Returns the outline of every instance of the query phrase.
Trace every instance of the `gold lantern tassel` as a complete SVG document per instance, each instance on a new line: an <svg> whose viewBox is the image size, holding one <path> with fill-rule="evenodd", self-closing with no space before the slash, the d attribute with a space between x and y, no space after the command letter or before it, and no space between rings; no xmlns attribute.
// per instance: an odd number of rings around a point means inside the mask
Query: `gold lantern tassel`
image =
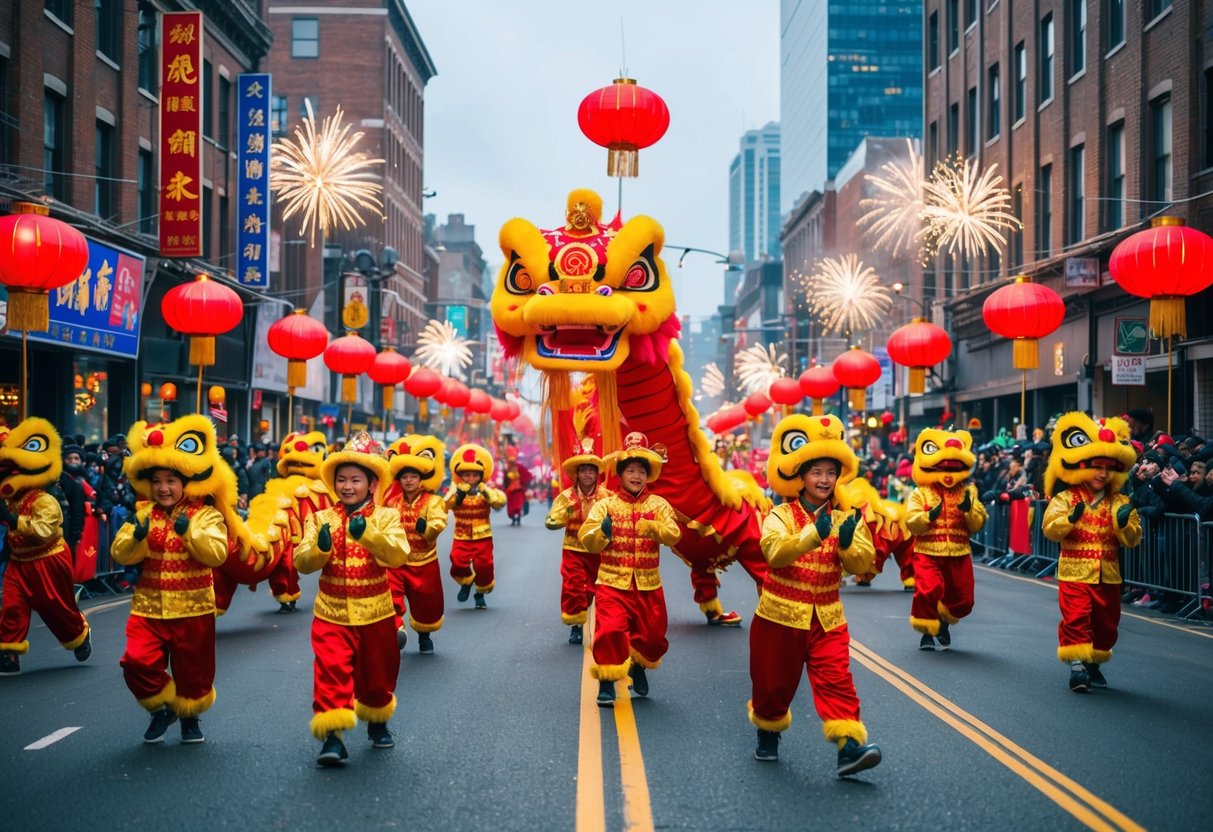
<svg viewBox="0 0 1213 832"><path fill-rule="evenodd" d="M866 411L866 388L848 388L849 400L849 405L852 410L859 411Z"/></svg>
<svg viewBox="0 0 1213 832"><path fill-rule="evenodd" d="M46 332L49 328L49 300L46 292L10 287L8 301L8 326L10 330L32 332Z"/></svg>
<svg viewBox="0 0 1213 832"><path fill-rule="evenodd" d="M820 398L812 398L812 416L824 416L824 400Z"/></svg>
<svg viewBox="0 0 1213 832"><path fill-rule="evenodd" d="M189 364L199 366L212 366L216 363L215 354L215 338L211 336L191 336L189 340Z"/></svg>
<svg viewBox="0 0 1213 832"><path fill-rule="evenodd" d="M419 402L419 410L418 412L420 420L428 420L429 416L428 399L421 399Z"/></svg>
<svg viewBox="0 0 1213 832"><path fill-rule="evenodd" d="M288 362L288 368L287 383L289 388L298 388L306 386L307 382L307 362L303 360L290 359Z"/></svg>
<svg viewBox="0 0 1213 832"><path fill-rule="evenodd" d="M624 144L610 146L608 153L608 176L615 177L638 177L638 160L639 156L638 149L634 145Z"/></svg>
<svg viewBox="0 0 1213 832"><path fill-rule="evenodd" d="M1039 367L1038 344L1036 339L1024 338L1018 338L1013 341L1013 368L1021 370L1035 370Z"/></svg>
<svg viewBox="0 0 1213 832"><path fill-rule="evenodd" d="M620 449L622 445L621 426L623 419L618 402L616 378L614 372L598 372L593 374L597 388L598 397L597 408L600 419L604 455Z"/></svg>
<svg viewBox="0 0 1213 832"><path fill-rule="evenodd" d="M1150 328L1156 338L1170 338L1176 336L1186 339L1186 310L1183 296L1159 296L1151 299L1149 311L1149 320Z"/></svg>
<svg viewBox="0 0 1213 832"><path fill-rule="evenodd" d="M342 375L342 401L349 403L355 402L357 397L357 376L351 375Z"/></svg>
<svg viewBox="0 0 1213 832"><path fill-rule="evenodd" d="M383 411L391 411L394 407L394 397L395 387L390 385L385 385L383 388Z"/></svg>
<svg viewBox="0 0 1213 832"><path fill-rule="evenodd" d="M923 394L925 391L925 385L926 369L922 367L914 367L909 367L908 390L909 394Z"/></svg>

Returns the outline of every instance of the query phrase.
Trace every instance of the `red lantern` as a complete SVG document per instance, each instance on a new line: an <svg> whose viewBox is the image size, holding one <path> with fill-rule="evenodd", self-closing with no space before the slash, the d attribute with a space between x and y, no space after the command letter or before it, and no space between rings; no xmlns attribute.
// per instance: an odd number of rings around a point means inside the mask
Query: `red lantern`
<svg viewBox="0 0 1213 832"><path fill-rule="evenodd" d="M743 404L744 410L750 417L759 417L769 409L772 403L770 398L760 392L755 392L746 398Z"/></svg>
<svg viewBox="0 0 1213 832"><path fill-rule="evenodd" d="M717 412L714 427L712 428L715 433L726 433L744 424L747 418L747 412L743 405L734 405Z"/></svg>
<svg viewBox="0 0 1213 832"><path fill-rule="evenodd" d="M467 412L481 415L490 413L492 408L493 402L492 398L484 391L477 388L469 391L469 397L465 407Z"/></svg>
<svg viewBox="0 0 1213 832"><path fill-rule="evenodd" d="M395 386L408 378L411 370L411 363L391 347L387 347L375 356L374 360L367 372L370 378L376 383L383 385L383 411L391 411L394 407L394 398Z"/></svg>
<svg viewBox="0 0 1213 832"><path fill-rule="evenodd" d="M774 403L788 407L798 404L804 397L800 386L796 380L787 377L777 379L770 385L769 396Z"/></svg>
<svg viewBox="0 0 1213 832"><path fill-rule="evenodd" d="M581 103L578 110L579 129L593 142L608 149L608 176L633 177L638 176L638 151L655 143L663 136L669 126L669 111L663 99L655 93L638 85L633 79L616 78L611 85L592 92Z"/></svg>
<svg viewBox="0 0 1213 832"><path fill-rule="evenodd" d="M848 351L833 361L832 370L837 381L848 389L849 403L852 410L861 411L866 410L866 388L874 384L880 379L882 371L879 361L869 353L856 346L852 346Z"/></svg>
<svg viewBox="0 0 1213 832"><path fill-rule="evenodd" d="M215 337L231 330L239 324L243 316L243 304L238 294L230 288L212 280L206 275L201 274L193 281L175 286L166 293L161 303L162 318L170 328L189 337L189 363L200 367L211 366L215 364Z"/></svg>
<svg viewBox="0 0 1213 832"><path fill-rule="evenodd" d="M818 365L809 367L799 376L798 383L803 394L812 400L812 414L818 416L824 415L824 400L837 394L841 386L834 374L831 367Z"/></svg>
<svg viewBox="0 0 1213 832"><path fill-rule="evenodd" d="M454 380L448 377L440 376L440 385L433 395L434 400L445 406L448 405L448 399Z"/></svg>
<svg viewBox="0 0 1213 832"><path fill-rule="evenodd" d="M1065 312L1064 303L1058 294L1050 288L1032 282L1030 277L1021 274L1011 283L996 290L984 301L982 313L984 321L989 329L1006 338L1013 339L1013 367L1022 370L1036 369L1039 365L1037 339L1048 336L1061 325Z"/></svg>
<svg viewBox="0 0 1213 832"><path fill-rule="evenodd" d="M925 392L925 381L926 369L942 362L951 354L952 342L946 331L920 317L916 317L908 324L897 329L890 335L886 349L894 361L909 368L908 393L921 394Z"/></svg>
<svg viewBox="0 0 1213 832"><path fill-rule="evenodd" d="M376 358L375 347L352 331L333 340L324 351L324 360L327 367L342 376L342 402L353 403L357 397L357 376L369 370Z"/></svg>
<svg viewBox="0 0 1213 832"><path fill-rule="evenodd" d="M1182 219L1175 217L1157 217L1152 220L1151 228L1135 233L1116 246L1109 261L1109 271L1118 284L1129 294L1150 299L1150 328L1157 338L1186 337L1186 312L1183 298L1201 292L1213 283L1213 238L1198 230L1184 226Z"/></svg>
<svg viewBox="0 0 1213 832"><path fill-rule="evenodd" d="M511 409L507 401L500 399L494 398L491 403L490 414L490 420L500 423L508 420L511 412Z"/></svg>
<svg viewBox="0 0 1213 832"><path fill-rule="evenodd" d="M70 284L81 276L88 264L88 242L81 232L64 222L49 217L49 207L37 203L15 202L12 206L13 214L0 218L0 280L8 289L8 326L11 330L45 332L49 330L49 307L48 292Z"/></svg>
<svg viewBox="0 0 1213 832"><path fill-rule="evenodd" d="M436 372L426 367L418 367L412 371L404 383L404 390L418 399L424 399L435 395L442 386L442 377Z"/></svg>
<svg viewBox="0 0 1213 832"><path fill-rule="evenodd" d="M288 359L287 385L289 390L306 385L307 361L320 355L328 344L329 335L323 324L307 315L303 309L295 309L293 313L277 321L269 327L267 337L268 345L274 353Z"/></svg>
<svg viewBox="0 0 1213 832"><path fill-rule="evenodd" d="M513 421L519 418L522 412L521 407L516 401L511 400L507 400L507 405L510 407L510 411L506 421Z"/></svg>
<svg viewBox="0 0 1213 832"><path fill-rule="evenodd" d="M465 408L469 401L471 396L471 391L466 385L459 381L454 379L449 379L449 385L446 389L446 394L445 403L452 408Z"/></svg>
<svg viewBox="0 0 1213 832"><path fill-rule="evenodd" d="M886 411L881 414L880 419L882 426L887 427L893 423L895 417L890 411Z"/></svg>

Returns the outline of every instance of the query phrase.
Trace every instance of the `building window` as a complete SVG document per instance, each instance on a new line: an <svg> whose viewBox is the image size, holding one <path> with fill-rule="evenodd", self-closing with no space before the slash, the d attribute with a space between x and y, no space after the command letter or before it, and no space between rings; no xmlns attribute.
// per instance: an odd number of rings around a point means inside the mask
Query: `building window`
<svg viewBox="0 0 1213 832"><path fill-rule="evenodd" d="M1054 37L1053 15L1049 12L1040 22L1038 47L1039 61L1038 75L1039 89L1039 96L1038 100L1040 104L1050 101L1053 97Z"/></svg>
<svg viewBox="0 0 1213 832"><path fill-rule="evenodd" d="M1085 236L1085 150L1084 145L1079 145L1070 149L1069 167L1068 244L1073 245L1082 241Z"/></svg>
<svg viewBox="0 0 1213 832"><path fill-rule="evenodd" d="M1125 42L1125 0L1107 0L1107 6L1103 14L1108 20L1108 50Z"/></svg>
<svg viewBox="0 0 1213 832"><path fill-rule="evenodd" d="M1204 85L1204 107L1202 115L1204 121L1203 128L1203 168L1213 167L1213 68L1205 70L1203 75ZM4 109L4 103L7 99L0 90L0 109Z"/></svg>
<svg viewBox="0 0 1213 832"><path fill-rule="evenodd" d="M44 153L43 157L44 179L44 187L46 194L60 200L66 199L66 178L63 174L64 162L66 155L66 103L64 98L46 89L44 100Z"/></svg>
<svg viewBox="0 0 1213 832"><path fill-rule="evenodd" d="M291 26L291 58L319 58L319 18L293 18Z"/></svg>
<svg viewBox="0 0 1213 832"><path fill-rule="evenodd" d="M939 68L940 64L939 36L938 13L933 11L929 16L928 37L928 64L930 71Z"/></svg>
<svg viewBox="0 0 1213 832"><path fill-rule="evenodd" d="M1087 0L1071 0L1070 25L1071 38L1070 49L1071 76L1076 75L1085 69L1086 59Z"/></svg>
<svg viewBox="0 0 1213 832"><path fill-rule="evenodd" d="M119 43L121 4L118 0L94 0L95 10L96 36L96 47L97 51L115 61L120 57Z"/></svg>
<svg viewBox="0 0 1213 832"><path fill-rule="evenodd" d="M272 95L270 122L272 135L276 137L285 135L287 130L287 110L288 104L286 95Z"/></svg>
<svg viewBox="0 0 1213 832"><path fill-rule="evenodd" d="M114 163L113 126L103 121L96 121L95 151L94 211L101 219L111 219L115 211L114 189Z"/></svg>
<svg viewBox="0 0 1213 832"><path fill-rule="evenodd" d="M45 9L52 14L59 20L70 27L73 25L73 10L74 0L46 0L45 5Z"/></svg>
<svg viewBox="0 0 1213 832"><path fill-rule="evenodd" d="M994 64L988 69L987 136L987 140L992 140L1000 135L1001 127L1000 115L1001 109L1001 94L999 64Z"/></svg>
<svg viewBox="0 0 1213 832"><path fill-rule="evenodd" d="M211 187L204 186L202 194L202 216L201 220L202 242L202 257L208 260L212 258L213 228L213 191Z"/></svg>
<svg viewBox="0 0 1213 832"><path fill-rule="evenodd" d="M1015 72L1014 117L1015 123L1023 119L1026 113L1027 63L1025 43L1021 41L1014 48Z"/></svg>
<svg viewBox="0 0 1213 832"><path fill-rule="evenodd" d="M948 37L947 47L949 54L958 50L959 42L959 27L958 0L947 0L947 15Z"/></svg>
<svg viewBox="0 0 1213 832"><path fill-rule="evenodd" d="M966 28L972 25L976 22L978 13L978 0L966 0L966 16L965 14Z"/></svg>
<svg viewBox="0 0 1213 832"><path fill-rule="evenodd" d="M1023 187L1022 183L1015 185L1012 194L1012 213L1020 222L1011 232L1010 249L1011 267L1017 271L1021 269L1023 264L1023 232L1022 228L1023 210Z"/></svg>
<svg viewBox="0 0 1213 832"><path fill-rule="evenodd" d="M1036 254L1039 259L1049 257L1052 247L1051 235L1052 221L1052 164L1040 167L1036 197L1037 205L1037 239Z"/></svg>
<svg viewBox="0 0 1213 832"><path fill-rule="evenodd" d="M937 121L932 121L929 125L928 131L927 154L927 164L933 166L938 160L939 156L938 133L938 125Z"/></svg>
<svg viewBox="0 0 1213 832"><path fill-rule="evenodd" d="M217 113L218 117L217 136L217 143L220 148L230 147L231 111L232 84L227 78L220 76L218 86L218 102Z"/></svg>
<svg viewBox="0 0 1213 832"><path fill-rule="evenodd" d="M1151 187L1150 198L1157 203L1171 203L1173 198L1172 161L1172 102L1169 94L1150 101L1151 139Z"/></svg>
<svg viewBox="0 0 1213 832"><path fill-rule="evenodd" d="M138 155L137 183L138 199L138 228L140 233L150 235L156 235L156 207L157 187L153 155L151 151L140 148Z"/></svg>
<svg viewBox="0 0 1213 832"><path fill-rule="evenodd" d="M977 141L979 133L979 111L977 86L969 89L967 94L966 133L965 151L968 156L977 156Z"/></svg>
<svg viewBox="0 0 1213 832"><path fill-rule="evenodd" d="M156 14L153 10L141 8L139 12L139 19L137 29L138 65L138 86L143 89L154 94L158 87L158 72L155 42L157 26Z"/></svg>
<svg viewBox="0 0 1213 832"><path fill-rule="evenodd" d="M1151 20L1172 6L1172 0L1148 0L1149 17Z"/></svg>
<svg viewBox="0 0 1213 832"><path fill-rule="evenodd" d="M1105 202L1106 212L1106 230L1117 230L1125 224L1125 177L1126 163L1124 122L1120 122L1108 128L1107 152L1108 170L1107 195Z"/></svg>
<svg viewBox="0 0 1213 832"><path fill-rule="evenodd" d="M948 155L955 154L958 148L959 134L959 103L952 103L949 108L947 130L947 151Z"/></svg>
<svg viewBox="0 0 1213 832"><path fill-rule="evenodd" d="M214 75L212 63L204 58L202 75L203 93L203 105L202 120L203 136L214 139Z"/></svg>

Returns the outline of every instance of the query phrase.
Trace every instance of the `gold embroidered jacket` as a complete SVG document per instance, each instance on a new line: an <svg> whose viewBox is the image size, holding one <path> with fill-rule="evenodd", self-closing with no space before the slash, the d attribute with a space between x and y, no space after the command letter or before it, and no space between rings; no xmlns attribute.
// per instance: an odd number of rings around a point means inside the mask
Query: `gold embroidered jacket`
<svg viewBox="0 0 1213 832"><path fill-rule="evenodd" d="M905 524L915 537L913 553L937 557L948 556L967 556L971 554L970 535L980 530L986 522L987 512L977 494L976 487L966 482L951 488L936 484L918 487L911 493L906 507ZM944 507L934 522L930 520L929 511L942 502ZM968 492L972 504L968 512L961 512L960 506Z"/></svg>
<svg viewBox="0 0 1213 832"><path fill-rule="evenodd" d="M579 533L583 523L590 510L597 502L610 496L613 492L598 483L594 491L588 496L583 494L577 484L562 491L557 495L545 520L545 526L552 530L564 528L564 536L563 547L571 551L582 552L587 551L579 539Z"/></svg>
<svg viewBox="0 0 1213 832"><path fill-rule="evenodd" d="M447 525L448 513L443 499L437 495L423 490L411 503L402 493L395 495L389 499L386 505L397 510L400 514L401 524L407 536L410 550L406 560L407 565L416 566L426 564L438 558L436 540ZM417 521L422 518L426 521L425 531L421 533L416 531Z"/></svg>
<svg viewBox="0 0 1213 832"><path fill-rule="evenodd" d="M453 486L445 497L445 506L448 511L453 511L455 516L454 540L478 540L492 537L492 529L489 517L490 509L498 510L505 506L506 495L501 491L481 483L478 488L478 494L465 496L464 501L456 506L456 497L459 492L467 489Z"/></svg>
<svg viewBox="0 0 1213 832"><path fill-rule="evenodd" d="M36 560L63 552L70 554L62 534L62 509L58 500L47 492L39 488L30 488L6 500L10 512L17 517L17 526L9 531L7 539L10 549L10 557L15 562Z"/></svg>
<svg viewBox="0 0 1213 832"><path fill-rule="evenodd" d="M1108 495L1093 506L1094 494L1084 486L1075 486L1054 496L1045 510L1042 529L1046 537L1060 543L1061 549L1056 576L1060 580L1092 584L1099 583L1122 584L1119 560L1119 547L1134 548L1140 543L1142 532L1139 514L1132 510L1125 526L1120 528L1115 517L1121 507L1132 502L1129 497L1119 493ZM1074 507L1080 500L1087 505L1076 523L1071 523L1069 517Z"/></svg>
<svg viewBox="0 0 1213 832"><path fill-rule="evenodd" d="M579 539L587 552L601 554L596 583L626 590L635 585L638 590L656 590L662 586L658 569L660 545L675 546L682 537L672 507L665 499L645 489L636 497L622 489L593 504L579 531ZM603 520L609 514L611 518L611 536L606 538L601 529Z"/></svg>

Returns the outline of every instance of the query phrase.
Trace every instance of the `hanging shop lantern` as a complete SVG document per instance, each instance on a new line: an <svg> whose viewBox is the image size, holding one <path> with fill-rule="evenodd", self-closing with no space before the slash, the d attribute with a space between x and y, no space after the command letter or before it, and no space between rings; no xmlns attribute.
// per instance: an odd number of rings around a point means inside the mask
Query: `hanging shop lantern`
<svg viewBox="0 0 1213 832"><path fill-rule="evenodd" d="M215 365L215 337L233 330L243 318L243 302L234 290L203 275L199 275L193 281L175 286L166 293L161 303L162 316L168 326L182 335L189 336L189 363L200 368Z"/></svg>
<svg viewBox="0 0 1213 832"><path fill-rule="evenodd" d="M824 400L835 396L841 388L841 384L835 376L831 367L824 365L814 365L802 372L798 379L798 384L804 396L812 400L812 415L819 416L824 415Z"/></svg>
<svg viewBox="0 0 1213 832"><path fill-rule="evenodd" d="M489 414L492 421L499 423L509 420L511 409L508 402L502 399L493 398L491 404Z"/></svg>
<svg viewBox="0 0 1213 832"><path fill-rule="evenodd" d="M12 206L13 214L0 218L0 282L6 286L9 294L7 323L10 330L45 332L49 329L49 291L63 287L80 278L88 264L88 243L83 234L71 225L50 217L48 207L39 203L15 202Z"/></svg>
<svg viewBox="0 0 1213 832"><path fill-rule="evenodd" d="M1199 230L1185 226L1182 218L1166 216L1152 219L1150 228L1135 233L1115 246L1109 262L1109 270L1114 280L1129 294L1150 299L1150 327L1156 338L1186 337L1186 322L1185 297L1201 292L1213 284L1213 238Z"/></svg>
<svg viewBox="0 0 1213 832"><path fill-rule="evenodd" d="M800 403L804 395L798 382L793 379L784 377L775 380L770 386L768 394L770 399L775 403L785 407L792 407Z"/></svg>
<svg viewBox="0 0 1213 832"><path fill-rule="evenodd" d="M295 309L293 313L277 321L269 327L267 338L270 349L276 354L288 360L287 385L290 392L307 384L307 361L322 354L329 341L329 334L323 324L307 315L304 309Z"/></svg>
<svg viewBox="0 0 1213 832"><path fill-rule="evenodd" d="M477 388L469 390L469 398L464 408L470 413L479 415L490 414L493 402L491 397L483 390Z"/></svg>
<svg viewBox="0 0 1213 832"><path fill-rule="evenodd" d="M832 371L838 382L848 390L849 405L852 410L861 411L866 410L866 389L880 379L882 371L879 361L869 353L857 346L854 346L833 361Z"/></svg>
<svg viewBox="0 0 1213 832"><path fill-rule="evenodd" d="M1037 340L1053 333L1061 325L1065 312L1064 303L1059 295L1048 287L1035 283L1027 275L1019 275L1014 282L998 289L985 299L982 312L984 321L990 330L1013 341L1013 367L1024 371L1039 367Z"/></svg>
<svg viewBox="0 0 1213 832"><path fill-rule="evenodd" d="M916 317L911 322L895 330L888 339L887 350L893 360L909 369L908 393L921 394L925 392L926 370L948 359L952 349L952 341L945 330L921 317Z"/></svg>
<svg viewBox="0 0 1213 832"><path fill-rule="evenodd" d="M669 125L669 110L663 99L654 92L638 85L634 79L616 78L611 85L592 92L583 99L578 110L578 124L583 133L593 142L608 149L608 177L634 177L638 175L638 150L651 146L663 137Z"/></svg>
<svg viewBox="0 0 1213 832"><path fill-rule="evenodd" d="M167 403L175 402L177 397L177 388L175 383L167 382L160 385L158 391L160 399Z"/></svg>
<svg viewBox="0 0 1213 832"><path fill-rule="evenodd" d="M342 376L342 402L353 403L357 397L357 377L371 368L376 356L375 347L352 331L334 340L324 349L324 362L330 370Z"/></svg>
<svg viewBox="0 0 1213 832"><path fill-rule="evenodd" d="M213 385L208 390L208 401L210 405L220 407L224 405L226 401L226 391L224 387L217 385Z"/></svg>
<svg viewBox="0 0 1213 832"><path fill-rule="evenodd" d="M383 411L391 411L394 407L394 398L395 386L405 381L408 377L412 368L408 359L396 352L394 348L387 347L376 355L370 367L367 372L372 381L383 386Z"/></svg>
<svg viewBox="0 0 1213 832"><path fill-rule="evenodd" d="M426 367L416 367L404 382L405 391L416 398L424 399L435 395L442 386L442 377L436 372Z"/></svg>
<svg viewBox="0 0 1213 832"><path fill-rule="evenodd" d="M455 379L451 379L449 385L446 389L446 393L445 404L452 408L465 408L469 401L471 392L467 385Z"/></svg>
<svg viewBox="0 0 1213 832"><path fill-rule="evenodd" d="M767 411L771 407L772 401L767 396L760 392L756 392L749 395L743 403L744 410L746 414L753 418L757 418Z"/></svg>

